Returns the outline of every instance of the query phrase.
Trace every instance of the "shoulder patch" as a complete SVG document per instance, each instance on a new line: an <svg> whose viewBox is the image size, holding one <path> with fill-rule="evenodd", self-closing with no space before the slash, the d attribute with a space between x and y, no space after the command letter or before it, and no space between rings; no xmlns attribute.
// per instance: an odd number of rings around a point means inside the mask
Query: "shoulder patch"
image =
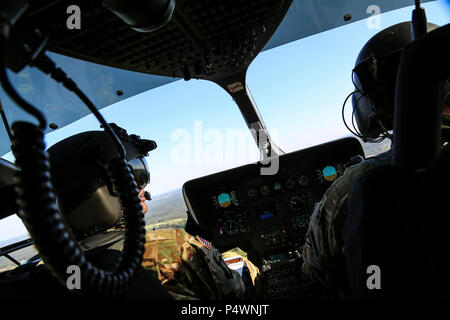
<svg viewBox="0 0 450 320"><path fill-rule="evenodd" d="M197 235L196 238L201 244L209 250L211 247L211 242L208 241L204 239Z"/></svg>

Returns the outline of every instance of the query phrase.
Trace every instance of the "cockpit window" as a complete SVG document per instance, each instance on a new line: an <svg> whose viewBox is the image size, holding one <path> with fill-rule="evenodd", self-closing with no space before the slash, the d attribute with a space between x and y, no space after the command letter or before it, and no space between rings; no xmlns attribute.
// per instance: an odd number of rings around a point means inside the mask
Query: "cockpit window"
<svg viewBox="0 0 450 320"><path fill-rule="evenodd" d="M23 248L15 251L10 252L6 250L8 246L15 243L26 242L30 237L21 220L16 216L14 215L0 220L0 249L6 252L6 255L0 257L0 273L12 269L17 266L18 263L22 263L28 260L37 254L37 250L31 245L23 246Z"/></svg>
<svg viewBox="0 0 450 320"><path fill-rule="evenodd" d="M183 183L191 179L232 168L259 160L259 152L251 134L235 103L225 91L214 83L203 80L185 81L181 80L145 92L121 101L103 109L102 114L108 122L113 122L133 134L156 141L158 146L146 159L150 170L151 182L145 189L151 193L152 199L149 203L149 212L145 215L148 229L158 229L168 227L184 227L186 220L186 209L181 190ZM91 130L100 130L99 122L91 115L58 130L46 134L47 147L65 138L78 133ZM9 153L4 158L14 162L13 153ZM0 238L6 238L8 234L3 234Z"/></svg>
<svg viewBox="0 0 450 320"><path fill-rule="evenodd" d="M411 20L412 6L384 13L380 7L380 15L376 16L368 9L367 19L362 20L312 36L298 40L259 54L250 66L247 75L248 84L257 103L267 127L277 132L277 143L284 151L289 152L351 135L343 124L341 112L345 97L354 90L351 75L358 54L368 39L383 29L400 22ZM444 1L435 1L421 5L426 9L428 21L440 25L446 25L450 19L450 13ZM390 148L390 141L386 139L381 144L363 143L366 157L373 156ZM346 105L345 114L347 123L351 122L352 105L350 98Z"/></svg>

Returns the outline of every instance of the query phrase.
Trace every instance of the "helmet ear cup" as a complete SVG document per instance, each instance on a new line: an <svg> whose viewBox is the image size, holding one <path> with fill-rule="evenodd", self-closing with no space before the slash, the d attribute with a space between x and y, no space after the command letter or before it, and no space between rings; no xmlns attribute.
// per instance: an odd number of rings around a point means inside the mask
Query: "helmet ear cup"
<svg viewBox="0 0 450 320"><path fill-rule="evenodd" d="M392 26L379 32L375 35L364 45L357 58L354 70L354 78L355 92L352 99L353 105L353 112L358 128L357 132L359 137L366 141L379 141L384 138L388 131L393 129L393 123L395 99L395 92L397 72L403 48L412 41L411 26L411 22L404 22ZM438 26L428 22L428 32L438 27Z"/></svg>
<svg viewBox="0 0 450 320"><path fill-rule="evenodd" d="M81 236L113 226L123 216L118 196L113 187L110 176L106 168L106 162L116 155L115 147L107 135L102 131L88 131L71 136L56 143L47 150L49 155L51 166L51 174L59 209L72 229ZM134 135L128 135L126 131L113 124L111 126L118 134L126 150L127 156L139 187L144 188L150 181L150 173L144 157L152 150L156 148L156 142L142 139Z"/></svg>
<svg viewBox="0 0 450 320"><path fill-rule="evenodd" d="M356 91L352 97L353 111L352 122L354 130L360 135L362 139L369 138L374 138L378 137L379 133L373 128L372 124L373 120L378 114L374 108L373 109L373 104L369 95L365 95L361 92ZM357 129L353 122L353 121L356 121Z"/></svg>
<svg viewBox="0 0 450 320"><path fill-rule="evenodd" d="M363 61L354 68L354 83L356 88L356 92L352 100L353 104L354 112L359 131L363 139L376 139L385 132L393 129L393 120L396 82L398 65L401 51L396 51L380 59L371 56Z"/></svg>
<svg viewBox="0 0 450 320"><path fill-rule="evenodd" d="M352 97L353 112L357 126L359 133L363 139L376 139L382 132L382 128L377 124L383 111L382 105L383 93L383 83L379 78L379 68L377 59L372 54L353 69L354 75L353 80L356 90Z"/></svg>
<svg viewBox="0 0 450 320"><path fill-rule="evenodd" d="M121 218L121 206L118 198L111 195L107 187L103 186L93 192L88 198L81 202L69 212L65 212L65 217L68 223L77 233L82 234L93 232L97 229L100 230L114 225ZM64 202L59 201L59 207L64 206Z"/></svg>

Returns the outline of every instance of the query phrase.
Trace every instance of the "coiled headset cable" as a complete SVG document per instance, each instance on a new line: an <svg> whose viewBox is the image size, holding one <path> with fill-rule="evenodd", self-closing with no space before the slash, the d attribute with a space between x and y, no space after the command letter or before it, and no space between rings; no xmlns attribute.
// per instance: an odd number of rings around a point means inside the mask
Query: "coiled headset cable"
<svg viewBox="0 0 450 320"><path fill-rule="evenodd" d="M145 244L145 222L138 195L137 185L125 159L125 149L117 136L90 100L64 72L60 69L46 56L42 54L32 63L79 97L99 121L117 148L118 156L107 162L106 167L115 188L119 196L125 222L125 236L124 247L115 267L112 271L102 270L88 261L68 225L57 208L50 175L50 165L48 155L45 150L44 133L47 123L44 115L36 108L23 99L12 86L7 76L5 62L6 42L2 40L2 45L0 49L0 80L6 92L20 108L38 119L39 125L26 122L14 122L11 127L13 132L12 143L12 150L16 159L16 164L21 170L18 175L19 183L17 188L19 213L46 265L63 286L66 286L67 276L67 268L73 264L80 268L82 279L82 288L76 292L86 297L106 296L105 297L119 296L125 292L130 284L134 274L141 263Z"/></svg>

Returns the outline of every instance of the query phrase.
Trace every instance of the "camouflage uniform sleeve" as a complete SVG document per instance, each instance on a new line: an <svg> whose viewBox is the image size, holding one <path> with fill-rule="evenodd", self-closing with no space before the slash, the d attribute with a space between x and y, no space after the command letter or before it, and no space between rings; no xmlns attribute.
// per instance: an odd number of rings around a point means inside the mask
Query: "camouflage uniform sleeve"
<svg viewBox="0 0 450 320"><path fill-rule="evenodd" d="M147 237L142 265L146 268L151 270L173 297L178 300L195 299L211 299L215 300L232 297L241 298L244 294L245 286L237 273L227 267L218 250L205 240L194 237L188 234L182 229L166 229L150 232Z"/></svg>
<svg viewBox="0 0 450 320"><path fill-rule="evenodd" d="M353 182L359 174L368 169L372 165L370 161L364 161L345 170L344 175L340 177L330 186L320 202L316 204L315 208L310 218L310 222L303 249L303 256L304 260L303 269L304 273L325 286L330 289L337 289L345 282L346 270L344 252L345 229L348 207L348 201L352 188Z"/></svg>
<svg viewBox="0 0 450 320"><path fill-rule="evenodd" d="M183 245L182 258L186 265L187 265L196 273L201 281L210 283L210 286L215 294L213 295L215 299L234 298L243 299L245 292L245 286L238 272L229 268L224 261L219 250L213 247L211 243L197 236L198 237L191 237L188 242ZM190 248L194 249L191 252Z"/></svg>

